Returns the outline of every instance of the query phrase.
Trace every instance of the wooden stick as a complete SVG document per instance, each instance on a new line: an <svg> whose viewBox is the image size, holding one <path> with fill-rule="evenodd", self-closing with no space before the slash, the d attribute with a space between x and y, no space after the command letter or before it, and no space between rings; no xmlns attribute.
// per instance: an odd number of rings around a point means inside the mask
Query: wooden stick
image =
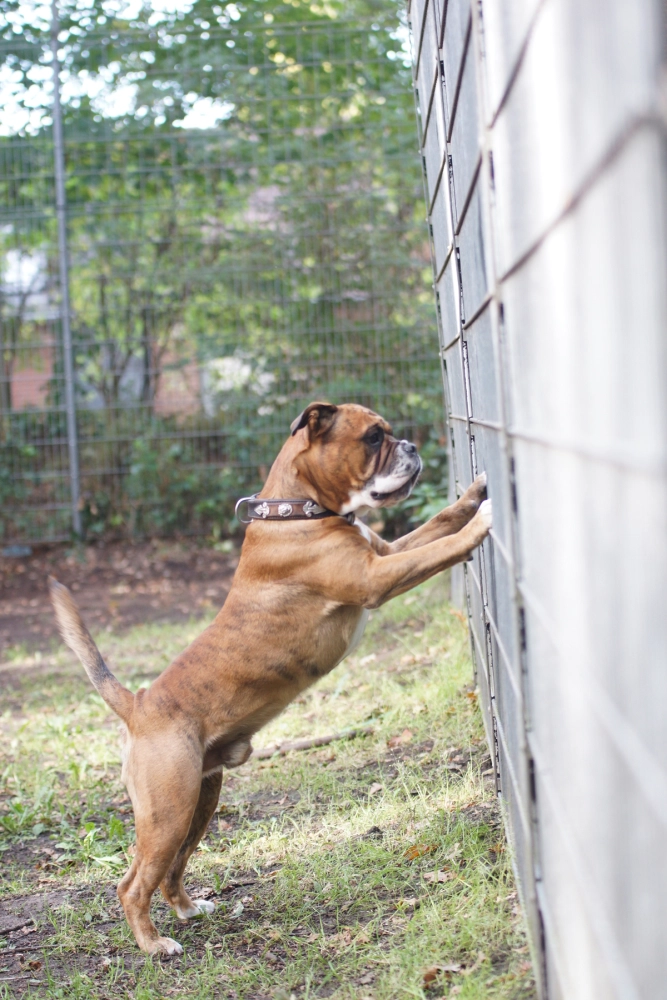
<svg viewBox="0 0 667 1000"><path fill-rule="evenodd" d="M334 741L354 738L354 737L371 734L375 729L371 724L353 729L318 737L308 738L292 741L284 741L278 744L254 750L250 759L263 759L278 755L283 756L292 751L305 750L326 745Z"/></svg>

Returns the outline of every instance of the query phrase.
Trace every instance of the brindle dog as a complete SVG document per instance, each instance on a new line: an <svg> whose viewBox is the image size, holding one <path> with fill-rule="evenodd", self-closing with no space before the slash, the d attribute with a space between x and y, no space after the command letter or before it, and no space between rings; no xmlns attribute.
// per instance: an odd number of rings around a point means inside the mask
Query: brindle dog
<svg viewBox="0 0 667 1000"><path fill-rule="evenodd" d="M186 919L213 909L211 901L190 899L181 881L188 860L202 837L218 804L222 767L237 767L251 756L251 737L312 683L333 669L359 643L368 612L456 563L466 560L491 530L491 502L486 499L486 478L481 475L458 501L409 534L390 544L349 515L396 504L409 495L422 468L415 445L395 438L387 421L362 405L313 403L298 417L271 470L259 498L302 498L339 515L310 520L253 521L248 527L231 591L213 623L147 688L133 695L109 672L67 589L52 579L51 593L62 637L80 659L96 689L126 725L122 775L133 805L136 823L136 854L117 891L139 947L149 953L179 954L182 948L175 940L160 936L149 914L151 898L158 886L179 917Z"/></svg>

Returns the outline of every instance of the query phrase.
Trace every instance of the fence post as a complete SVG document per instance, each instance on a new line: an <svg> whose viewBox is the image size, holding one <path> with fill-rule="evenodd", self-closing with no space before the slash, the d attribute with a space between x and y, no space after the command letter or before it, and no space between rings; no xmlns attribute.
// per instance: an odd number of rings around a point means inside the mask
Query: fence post
<svg viewBox="0 0 667 1000"><path fill-rule="evenodd" d="M54 164L58 242L61 325L65 388L65 400L68 444L69 472L72 514L72 526L75 535L80 536L81 532L79 465L73 358L70 319L69 279L64 155L60 92L58 49L59 18L57 0L52 0L51 39L53 79L53 112Z"/></svg>

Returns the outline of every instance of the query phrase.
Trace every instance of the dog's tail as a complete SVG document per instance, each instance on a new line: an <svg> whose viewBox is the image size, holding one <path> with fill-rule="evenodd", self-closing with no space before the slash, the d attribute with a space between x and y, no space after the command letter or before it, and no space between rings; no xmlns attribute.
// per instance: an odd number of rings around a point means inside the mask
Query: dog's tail
<svg viewBox="0 0 667 1000"><path fill-rule="evenodd" d="M78 657L85 669L93 685L112 710L127 724L131 716L134 702L134 695L120 683L107 666L81 617L70 591L53 577L49 577L49 588L59 630L63 640Z"/></svg>

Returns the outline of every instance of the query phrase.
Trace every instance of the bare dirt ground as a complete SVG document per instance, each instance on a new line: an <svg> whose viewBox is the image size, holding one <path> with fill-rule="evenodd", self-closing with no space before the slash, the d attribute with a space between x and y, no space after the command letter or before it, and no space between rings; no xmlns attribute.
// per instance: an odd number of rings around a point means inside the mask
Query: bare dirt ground
<svg viewBox="0 0 667 1000"><path fill-rule="evenodd" d="M26 651L49 649L57 634L48 597L47 578L51 573L73 590L86 621L94 632L108 627L118 634L135 625L162 621L176 623L199 617L219 608L226 598L239 554L220 552L195 540L184 542L155 540L150 542L118 543L83 547L59 546L38 548L27 558L0 557L0 658L10 648L19 646Z"/></svg>

